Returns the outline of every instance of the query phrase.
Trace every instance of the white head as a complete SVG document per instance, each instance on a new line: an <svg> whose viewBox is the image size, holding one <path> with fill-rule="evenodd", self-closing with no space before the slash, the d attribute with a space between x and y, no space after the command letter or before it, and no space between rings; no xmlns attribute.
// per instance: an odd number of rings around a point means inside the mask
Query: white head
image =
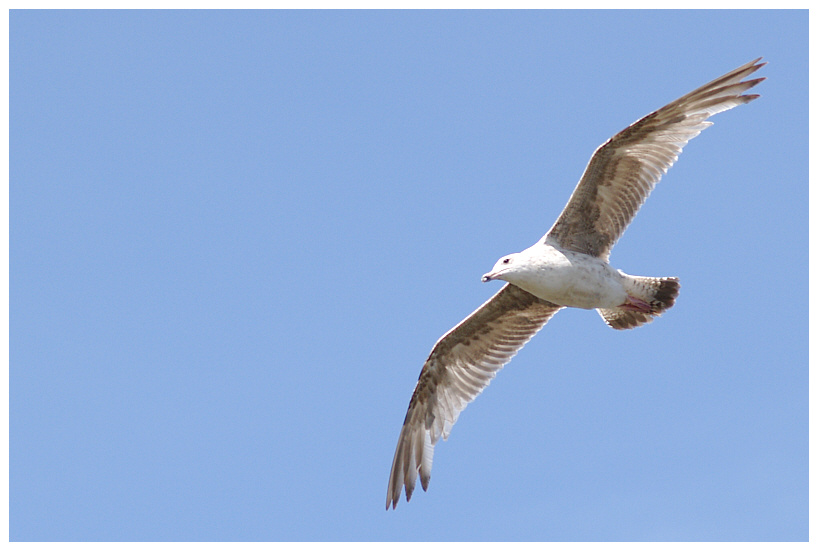
<svg viewBox="0 0 818 551"><path fill-rule="evenodd" d="M524 270L521 260L521 253L514 253L502 257L494 266L491 271L482 276L482 281L486 282L497 279L508 281L515 279L515 275Z"/></svg>

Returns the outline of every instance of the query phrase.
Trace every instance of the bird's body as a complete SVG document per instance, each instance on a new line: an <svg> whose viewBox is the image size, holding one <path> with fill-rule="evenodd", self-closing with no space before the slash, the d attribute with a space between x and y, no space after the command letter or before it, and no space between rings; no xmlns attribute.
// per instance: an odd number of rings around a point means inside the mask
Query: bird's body
<svg viewBox="0 0 818 551"><path fill-rule="evenodd" d="M519 287L539 298L564 307L572 307L585 309L604 308L613 308L625 303L628 295L624 282L627 276L612 267L603 259L539 242L523 251L500 259L491 272L483 276L484 282L494 279L502 279Z"/></svg>
<svg viewBox="0 0 818 551"><path fill-rule="evenodd" d="M508 283L495 295L437 341L423 367L409 405L397 445L390 474L386 506L395 507L405 485L407 502L411 498L418 475L425 491L429 483L435 442L447 438L461 411L487 386L496 373L563 307L596 309L608 325L615 329L629 329L649 322L675 304L680 282L674 277L633 277L608 265L609 252L661 177L676 160L686 143L710 125L708 117L756 99L758 95L742 93L765 79L742 80L764 65L757 58L640 119L597 148L562 213L545 236L528 249L501 258L482 281L501 279Z"/></svg>

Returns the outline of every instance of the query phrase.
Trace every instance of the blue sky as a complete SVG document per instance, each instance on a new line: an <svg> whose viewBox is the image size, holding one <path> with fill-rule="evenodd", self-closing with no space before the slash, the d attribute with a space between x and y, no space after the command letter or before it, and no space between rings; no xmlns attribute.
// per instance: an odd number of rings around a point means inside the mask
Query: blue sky
<svg viewBox="0 0 818 551"><path fill-rule="evenodd" d="M10 15L10 539L22 540L806 540L808 536L808 22L807 11L515 12L165 12L13 11ZM544 234L559 214L594 149L611 135L663 104L760 55L766 59L758 101L715 116L715 125L690 143L613 251L611 263L631 274L681 277L682 292L674 309L649 326L626 332L611 331L593 311L561 311L461 415L448 441L437 446L429 491L384 512L387 478L400 426L422 363L436 339L500 288L479 278L504 254L526 248Z"/></svg>

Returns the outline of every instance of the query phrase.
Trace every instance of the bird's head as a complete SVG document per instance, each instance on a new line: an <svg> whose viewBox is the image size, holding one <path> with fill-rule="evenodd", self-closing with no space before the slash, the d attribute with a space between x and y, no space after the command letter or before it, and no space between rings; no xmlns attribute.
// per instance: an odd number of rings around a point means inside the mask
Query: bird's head
<svg viewBox="0 0 818 551"><path fill-rule="evenodd" d="M516 253L507 255L498 260L490 272L487 273L482 276L482 282L486 282L499 279L508 281L507 276L516 272L518 268L519 253Z"/></svg>

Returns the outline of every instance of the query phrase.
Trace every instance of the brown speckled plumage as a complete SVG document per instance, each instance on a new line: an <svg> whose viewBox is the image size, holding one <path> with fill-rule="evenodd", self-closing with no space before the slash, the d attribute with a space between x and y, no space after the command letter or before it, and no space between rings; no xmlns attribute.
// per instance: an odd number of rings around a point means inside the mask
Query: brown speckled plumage
<svg viewBox="0 0 818 551"><path fill-rule="evenodd" d="M706 119L715 114L753 100L757 95L743 93L765 79L742 80L763 66L759 58L720 77L639 120L614 136L596 150L562 213L541 242L563 249L607 261L610 251L661 177L675 161L687 142L711 124ZM461 412L489 383L496 374L561 307L508 283L498 293L441 338L434 346L422 369L402 427L389 478L386 508L396 506L404 486L407 502L411 496L418 476L425 491L429 483L434 446L440 437L446 438ZM598 308L606 323L617 330L641 325L673 305L679 290L677 278L644 278L628 276L627 284L636 290L640 287L647 298L640 303L642 311L614 308Z"/></svg>

